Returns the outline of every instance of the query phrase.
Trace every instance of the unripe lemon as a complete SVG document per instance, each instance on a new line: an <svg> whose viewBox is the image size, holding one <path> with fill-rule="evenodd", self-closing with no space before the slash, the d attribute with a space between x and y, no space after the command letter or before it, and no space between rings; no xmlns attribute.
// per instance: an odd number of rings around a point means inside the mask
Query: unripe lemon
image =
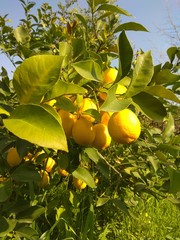
<svg viewBox="0 0 180 240"><path fill-rule="evenodd" d="M58 166L57 170L59 174L60 175L66 177L70 174L66 171L66 170L59 167Z"/></svg>
<svg viewBox="0 0 180 240"><path fill-rule="evenodd" d="M48 159L44 161L45 163L45 165L46 171L50 173L55 165L56 163L54 159L50 157Z"/></svg>
<svg viewBox="0 0 180 240"><path fill-rule="evenodd" d="M139 137L141 130L141 125L139 120L135 113L133 112L129 109L124 109L124 110L117 112L113 113L109 120L108 125L109 134L114 141L123 144L128 144L134 141Z"/></svg>
<svg viewBox="0 0 180 240"><path fill-rule="evenodd" d="M61 108L58 112L58 113L61 118L62 122L62 126L64 130L66 137L69 138L72 136L72 129L74 122L75 124L76 119L75 115L74 115L71 113L62 109Z"/></svg>
<svg viewBox="0 0 180 240"><path fill-rule="evenodd" d="M97 106L96 105L92 100L91 98L84 98L82 102L82 105L80 106L79 113L82 114L83 117L92 122L96 121L95 120L93 117L83 112L87 111L85 110L93 109L97 110Z"/></svg>
<svg viewBox="0 0 180 240"><path fill-rule="evenodd" d="M107 68L103 73L102 78L103 76L103 82L106 83L110 83L114 82L117 76L118 72L118 70L114 68Z"/></svg>
<svg viewBox="0 0 180 240"><path fill-rule="evenodd" d="M15 147L11 147L13 148L10 148L7 154L7 162L9 165L9 166L13 167L18 166L21 162L22 160L19 155L16 148Z"/></svg>
<svg viewBox="0 0 180 240"><path fill-rule="evenodd" d="M97 123L99 124L95 124L94 127L95 134L95 138L92 145L96 148L100 149L104 149L108 147L109 145L110 147L111 141L111 136L109 134L107 125L106 125L102 123Z"/></svg>
<svg viewBox="0 0 180 240"><path fill-rule="evenodd" d="M94 128L93 127L92 123L85 118L84 117L80 117L74 124L72 130L72 135L75 142L80 145L85 146L91 145L93 143L95 136Z"/></svg>
<svg viewBox="0 0 180 240"><path fill-rule="evenodd" d="M82 190L82 189L86 188L87 184L81 180L74 177L73 178L73 185L78 189Z"/></svg>
<svg viewBox="0 0 180 240"><path fill-rule="evenodd" d="M48 172L44 171L46 170L42 170L40 171L39 172L39 173L41 177L41 181L38 182L38 186L40 187L44 187L48 185L50 181L50 178Z"/></svg>

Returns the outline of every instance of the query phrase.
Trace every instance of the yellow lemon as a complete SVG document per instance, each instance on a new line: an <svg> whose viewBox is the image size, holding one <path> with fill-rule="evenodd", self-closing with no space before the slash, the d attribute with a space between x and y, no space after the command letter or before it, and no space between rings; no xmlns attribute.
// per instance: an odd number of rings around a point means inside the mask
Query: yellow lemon
<svg viewBox="0 0 180 240"><path fill-rule="evenodd" d="M101 123L106 124L104 125L108 125L109 120L111 115L110 114L109 112L101 112Z"/></svg>
<svg viewBox="0 0 180 240"><path fill-rule="evenodd" d="M93 109L97 110L97 106L96 105L92 100L91 98L84 98L82 102L82 105L80 106L79 113L82 114L83 117L92 122L96 121L95 120L93 117L85 113L86 110Z"/></svg>
<svg viewBox="0 0 180 240"><path fill-rule="evenodd" d="M124 109L124 110L117 112L113 113L109 120L108 125L109 134L114 141L123 144L128 144L134 141L139 137L141 130L141 124L136 114L129 109Z"/></svg>
<svg viewBox="0 0 180 240"><path fill-rule="evenodd" d="M47 172L44 170L40 170L39 172L41 179L42 180L38 182L38 186L40 187L44 187L48 185L50 181L50 178L48 172Z"/></svg>
<svg viewBox="0 0 180 240"><path fill-rule="evenodd" d="M86 188L87 184L81 180L74 177L73 178L73 185L78 189L82 190L82 189Z"/></svg>
<svg viewBox="0 0 180 240"><path fill-rule="evenodd" d="M59 167L58 166L57 170L59 174L60 175L66 177L70 174L66 171L66 170Z"/></svg>
<svg viewBox="0 0 180 240"><path fill-rule="evenodd" d="M124 85L120 84L119 83L116 90L116 94L122 95L122 94L126 93L127 89Z"/></svg>
<svg viewBox="0 0 180 240"><path fill-rule="evenodd" d="M50 100L45 102L42 104L46 104L50 106L54 106L57 101L55 100L57 99L52 99Z"/></svg>
<svg viewBox="0 0 180 240"><path fill-rule="evenodd" d="M95 138L92 145L96 148L100 149L104 149L108 147L109 145L110 147L111 141L111 136L109 134L107 125L106 125L102 123L98 123L94 125L95 137Z"/></svg>
<svg viewBox="0 0 180 240"><path fill-rule="evenodd" d="M114 82L117 76L118 72L118 70L114 68L108 68L103 72L102 79L103 77L103 82L106 83L110 83Z"/></svg>
<svg viewBox="0 0 180 240"><path fill-rule="evenodd" d="M74 122L75 124L76 119L75 115L74 115L71 113L62 109L61 108L58 112L58 113L61 118L62 122L62 126L64 130L66 137L69 138L72 136L72 129Z"/></svg>
<svg viewBox="0 0 180 240"><path fill-rule="evenodd" d="M91 145L93 143L95 136L95 132L92 123L85 118L84 117L80 117L74 124L72 130L72 135L75 142L80 145L85 146Z"/></svg>
<svg viewBox="0 0 180 240"><path fill-rule="evenodd" d="M11 147L13 148L10 148L7 154L7 162L9 165L9 166L13 167L18 166L21 162L22 160L19 155L16 148L15 147Z"/></svg>
<svg viewBox="0 0 180 240"><path fill-rule="evenodd" d="M44 160L45 167L46 171L50 173L51 171L52 173L52 170L56 163L54 159L50 157L49 158Z"/></svg>

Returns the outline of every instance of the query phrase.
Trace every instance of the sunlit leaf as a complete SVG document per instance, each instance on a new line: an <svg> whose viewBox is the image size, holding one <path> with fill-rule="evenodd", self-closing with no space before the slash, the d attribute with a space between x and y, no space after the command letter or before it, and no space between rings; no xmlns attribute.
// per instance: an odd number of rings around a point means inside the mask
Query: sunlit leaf
<svg viewBox="0 0 180 240"><path fill-rule="evenodd" d="M86 183L86 184L92 188L95 188L96 187L94 181L93 177L91 175L88 170L84 168L79 166L76 170L72 172L72 175L77 178L81 180Z"/></svg>
<svg viewBox="0 0 180 240"><path fill-rule="evenodd" d="M3 178L5 179L0 178L0 202L3 202L7 200L11 195L13 189L12 187L12 183L11 179L9 179Z"/></svg>
<svg viewBox="0 0 180 240"><path fill-rule="evenodd" d="M122 14L128 16L132 16L132 14L131 14L127 11L121 8L118 8L120 7L114 5L108 4L105 3L105 4L100 5L96 11L104 10L105 11L109 11L109 12Z"/></svg>
<svg viewBox="0 0 180 240"><path fill-rule="evenodd" d="M4 119L4 124L7 129L15 135L21 138L37 145L49 148L62 150L67 151L67 143L65 135L63 129L61 125L60 119L56 111L52 107L48 106L42 106L31 104L27 105L20 105L13 111L8 119Z"/></svg>
<svg viewBox="0 0 180 240"><path fill-rule="evenodd" d="M127 22L129 23L125 23L118 26L114 31L114 33L118 33L117 32L125 30L126 31L144 31L148 32L148 30L142 25L138 23L134 22Z"/></svg>

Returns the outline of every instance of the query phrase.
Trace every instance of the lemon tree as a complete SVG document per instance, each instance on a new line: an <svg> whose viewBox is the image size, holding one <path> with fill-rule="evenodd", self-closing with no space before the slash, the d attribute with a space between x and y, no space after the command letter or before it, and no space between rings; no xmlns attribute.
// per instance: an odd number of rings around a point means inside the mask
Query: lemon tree
<svg viewBox="0 0 180 240"><path fill-rule="evenodd" d="M158 65L153 65L151 50L146 52L140 51L138 56L133 49L127 36L128 31L148 31L144 26L131 20L132 14L111 1L87 0L85 8L81 8L72 1L58 4L56 12L48 3L42 4L34 16L31 11L36 7L35 2L19 0L25 12L25 18L20 20L18 27L14 29L8 25L7 15L0 17L1 44L0 48L1 52L8 55L9 59L16 67L11 80L8 72L5 68L1 68L0 93L0 202L1 216L0 236L4 239L101 239L106 237L113 239L116 234L114 228L110 228L112 221L112 212L119 214L113 217L120 217L122 213L131 216L131 208L135 202L134 197L140 197L144 198L145 194L153 195L157 198L166 198L179 205L179 191L180 172L178 160L180 148L179 143L178 117L179 111L179 76L178 72L180 52L178 47L172 47L167 50L169 61ZM124 23L120 21L121 14L127 16L130 20Z"/></svg>

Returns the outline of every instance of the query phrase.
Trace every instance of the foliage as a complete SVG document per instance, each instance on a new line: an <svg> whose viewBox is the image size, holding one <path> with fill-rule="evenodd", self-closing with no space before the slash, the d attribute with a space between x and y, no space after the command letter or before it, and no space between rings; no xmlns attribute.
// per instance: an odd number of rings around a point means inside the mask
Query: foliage
<svg viewBox="0 0 180 240"><path fill-rule="evenodd" d="M0 17L0 46L1 52L7 55L16 68L12 81L8 76L6 69L2 68L0 86L0 203L1 216L0 237L4 239L65 239L105 239L107 227L116 216L117 209L132 217L132 203L127 200L129 191L134 199L147 193L161 199L169 198L179 206L180 179L179 156L180 149L179 145L180 139L176 127L175 120L178 116L179 98L179 81L180 77L177 72L180 56L178 47L166 50L170 61L154 66L151 51L135 54L126 35L126 31L147 31L140 23L129 22L121 24L120 15L131 17L130 13L109 1L87 0L87 9L77 8L75 1L67 1L65 5L59 4L57 12L53 12L52 7L45 2L37 11L37 16L31 14L31 9L35 6L34 2L20 0L25 13L25 18L20 20L19 26L15 29L7 25L7 15ZM138 115L142 125L142 131L139 139L130 145L123 145L112 142L111 146L103 150L98 150L90 146L85 147L76 144L72 138L66 138L63 128L61 119L57 113L57 109L61 108L75 114L84 97L92 98L98 109L90 109L86 112L98 122L102 111L116 112L128 107ZM45 170L48 157L52 157L57 163L49 174L51 183L42 189L38 184L40 180L39 170ZM115 62L118 62L118 74L115 81L110 86L102 85L102 73ZM11 168L6 162L7 150L13 146L17 148L19 155L23 160L19 166ZM77 190L73 184L73 177L77 177L86 183L87 187L83 190ZM127 91L120 99L116 94L118 82L127 87ZM57 166L66 169L70 175L64 177L59 175ZM108 93L105 101L101 102L97 94L102 91ZM46 104L52 99L56 100L54 106ZM108 239L113 239L114 229L111 234ZM72 104L72 98L76 101L77 105Z"/></svg>

